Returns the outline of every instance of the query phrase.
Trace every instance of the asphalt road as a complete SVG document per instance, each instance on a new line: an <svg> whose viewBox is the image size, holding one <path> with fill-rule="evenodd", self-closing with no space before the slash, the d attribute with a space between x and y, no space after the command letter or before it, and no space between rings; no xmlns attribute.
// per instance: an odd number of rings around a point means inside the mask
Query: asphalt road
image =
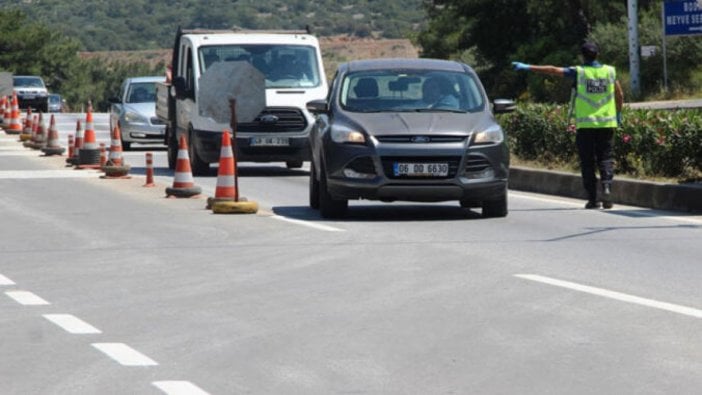
<svg viewBox="0 0 702 395"><path fill-rule="evenodd" d="M479 212L460 209L457 203L426 204L351 202L348 219L329 222L307 207L307 170L288 171L282 164L261 165L241 164L240 193L261 206L257 215L216 215L205 209L205 199L166 199L164 189L173 182L160 147L138 148L123 155L132 168L130 180L103 180L96 171L65 168L65 157L43 157L0 132L0 394L429 394L658 393L697 394L702 386L702 217L623 206L607 211L586 211L579 200L516 192L509 194L510 215L501 219L481 219ZM144 151L154 151L157 187L144 188ZM217 171L195 179L205 196L213 196ZM107 126L98 131L98 140L108 141Z"/></svg>

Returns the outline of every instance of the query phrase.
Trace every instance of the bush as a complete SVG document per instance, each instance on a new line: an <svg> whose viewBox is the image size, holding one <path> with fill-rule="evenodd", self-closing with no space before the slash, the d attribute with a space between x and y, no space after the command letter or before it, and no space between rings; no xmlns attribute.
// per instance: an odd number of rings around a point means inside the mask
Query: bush
<svg viewBox="0 0 702 395"><path fill-rule="evenodd" d="M698 109L660 110L630 110L625 108L623 115L623 124L616 132L614 142L615 171L620 174L646 178L665 177L683 180L702 178L702 113ZM506 133L511 152L517 157L526 160L535 161L549 167L558 164L568 166L576 166L578 162L574 130L568 128L567 118L568 114L567 107L558 105L528 104L522 105L513 113L498 117Z"/></svg>

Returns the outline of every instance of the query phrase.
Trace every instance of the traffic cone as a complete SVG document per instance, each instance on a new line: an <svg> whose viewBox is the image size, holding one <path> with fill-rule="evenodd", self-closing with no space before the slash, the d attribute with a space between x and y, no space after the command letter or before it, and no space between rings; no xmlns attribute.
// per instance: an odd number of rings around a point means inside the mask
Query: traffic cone
<svg viewBox="0 0 702 395"><path fill-rule="evenodd" d="M172 187L166 187L166 197L187 198L201 194L201 188L195 185L190 164L187 142L184 135L181 135L179 141L179 149L177 155L176 167L175 171L174 180Z"/></svg>
<svg viewBox="0 0 702 395"><path fill-rule="evenodd" d="M238 201L238 196L235 179L235 161L232 150L230 133L225 130L222 135L218 174L215 193L215 197L208 197L206 209L211 209L213 203L223 201Z"/></svg>
<svg viewBox="0 0 702 395"><path fill-rule="evenodd" d="M74 139L74 135L72 134L68 134L67 137L67 147L68 149L66 161L73 157L74 149L74 143L75 145Z"/></svg>
<svg viewBox="0 0 702 395"><path fill-rule="evenodd" d="M12 100L11 109L10 121L8 126L5 130L7 134L20 134L22 131L22 125L21 125L19 109L17 97L15 92L13 92Z"/></svg>
<svg viewBox="0 0 702 395"><path fill-rule="evenodd" d="M131 178L128 174L131 166L125 164L123 160L122 151L121 134L119 126L114 126L112 133L111 144L109 152L109 156L107 162L102 168L106 175L100 178Z"/></svg>
<svg viewBox="0 0 702 395"><path fill-rule="evenodd" d="M31 130L29 136L29 138L26 138L26 134L23 144L23 146L30 148L31 148L34 143L34 140L39 128L39 116L38 114L34 114L32 120L31 126ZM22 135L20 135L20 138L22 138Z"/></svg>
<svg viewBox="0 0 702 395"><path fill-rule="evenodd" d="M6 118L7 119L9 119L9 117L6 113L7 100L6 96L1 96L0 99L0 126L5 127Z"/></svg>
<svg viewBox="0 0 702 395"><path fill-rule="evenodd" d="M27 109L26 116L22 133L19 136L19 141L23 142L31 139L33 127L33 118L32 114L31 109L29 106Z"/></svg>
<svg viewBox="0 0 702 395"><path fill-rule="evenodd" d="M96 139L93 123L92 105L89 102L86 117L86 122L83 142L78 154L78 169L100 169L100 151Z"/></svg>
<svg viewBox="0 0 702 395"><path fill-rule="evenodd" d="M44 121L42 113L39 113L35 129L33 126L33 132L32 139L24 143L24 146L35 149L40 149L44 147L46 143L46 138L47 134L45 121Z"/></svg>
<svg viewBox="0 0 702 395"><path fill-rule="evenodd" d="M100 144L99 142L100 160L100 167L101 169L106 165L107 161L106 144L101 142Z"/></svg>
<svg viewBox="0 0 702 395"><path fill-rule="evenodd" d="M154 179L153 160L153 155L151 152L147 152L145 155L146 173L146 179L145 183L142 187L155 187Z"/></svg>
<svg viewBox="0 0 702 395"><path fill-rule="evenodd" d="M78 165L79 161L79 151L82 146L84 133L82 127L80 119L78 119L76 125L76 132L74 140L73 155L66 159L67 165Z"/></svg>
<svg viewBox="0 0 702 395"><path fill-rule="evenodd" d="M55 118L52 113L50 120L50 124L49 133L46 146L40 150L47 156L62 155L65 150L66 149L60 146L59 141L58 131L56 127Z"/></svg>

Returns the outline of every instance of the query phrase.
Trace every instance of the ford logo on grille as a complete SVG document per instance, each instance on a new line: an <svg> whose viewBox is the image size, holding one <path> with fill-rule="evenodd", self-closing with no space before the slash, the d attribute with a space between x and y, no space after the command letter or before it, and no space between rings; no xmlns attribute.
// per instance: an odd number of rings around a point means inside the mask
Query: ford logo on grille
<svg viewBox="0 0 702 395"><path fill-rule="evenodd" d="M263 115L260 119L260 123L265 124L274 124L278 122L279 118L278 116L271 114L265 114L267 115Z"/></svg>
<svg viewBox="0 0 702 395"><path fill-rule="evenodd" d="M427 143L431 141L430 137L426 136L414 136L409 140L413 143Z"/></svg>

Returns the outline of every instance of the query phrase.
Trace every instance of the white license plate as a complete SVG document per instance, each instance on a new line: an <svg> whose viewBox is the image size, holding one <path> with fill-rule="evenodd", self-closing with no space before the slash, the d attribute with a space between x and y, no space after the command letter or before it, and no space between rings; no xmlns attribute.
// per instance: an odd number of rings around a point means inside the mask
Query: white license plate
<svg viewBox="0 0 702 395"><path fill-rule="evenodd" d="M448 163L415 163L395 162L393 165L393 172L395 176L413 176L436 177L446 177L449 171L449 167Z"/></svg>
<svg viewBox="0 0 702 395"><path fill-rule="evenodd" d="M252 137L250 140L250 146L290 146L290 139L285 137Z"/></svg>

